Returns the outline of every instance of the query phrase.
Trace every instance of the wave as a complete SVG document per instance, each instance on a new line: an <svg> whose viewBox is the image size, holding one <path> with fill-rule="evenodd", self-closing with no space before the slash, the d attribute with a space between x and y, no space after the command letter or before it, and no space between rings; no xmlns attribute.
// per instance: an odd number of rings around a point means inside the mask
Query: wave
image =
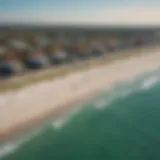
<svg viewBox="0 0 160 160"><path fill-rule="evenodd" d="M131 80L125 82L121 82L114 85L111 89L99 94L100 95L96 98L82 104L68 112L68 114L64 116L63 116L48 123L51 124L52 128L56 130L60 130L61 129L67 125L73 120L74 116L76 116L81 113L85 107L83 106L88 106L86 105L90 104L89 106L97 110L101 110L108 107L114 102L119 99L123 99L132 94L136 92L138 92L151 89L153 87L160 82L160 77L159 68L155 70L150 72L137 77L138 76L135 77ZM33 139L37 136L41 134L45 128L44 126L39 129L31 132L23 136L23 137L18 140L13 141L12 143L8 143L1 145L0 146L0 160L8 155L12 154L17 151L20 147Z"/></svg>
<svg viewBox="0 0 160 160"><path fill-rule="evenodd" d="M142 89L143 89L147 90L151 88L155 85L157 85L155 84L159 82L159 78L155 76L152 77L143 82Z"/></svg>
<svg viewBox="0 0 160 160"><path fill-rule="evenodd" d="M15 152L24 144L25 144L33 139L37 136L43 133L42 130L43 132L42 128L38 129L37 129L31 132L26 135L25 135L17 140L18 139L16 139L11 142L3 144L0 145L0 160L9 155L10 155Z"/></svg>
<svg viewBox="0 0 160 160"><path fill-rule="evenodd" d="M68 123L69 119L69 118L64 117L66 118L62 117L64 118L60 118L58 119L53 121L52 124L52 125L54 128L55 129L59 130L60 129L66 124Z"/></svg>
<svg viewBox="0 0 160 160"><path fill-rule="evenodd" d="M92 105L97 109L101 109L105 108L109 106L114 102L119 99L124 98L125 98L130 95L136 92L140 92L144 90L148 90L154 87L156 84L160 83L160 77L159 68L155 70L150 71L152 72L142 73L144 74L139 76L133 77L133 79L128 81L122 82L120 82L114 85L111 89L106 92L104 92L95 100L94 101Z"/></svg>
<svg viewBox="0 0 160 160"><path fill-rule="evenodd" d="M1 159L8 155L13 153L14 151L18 149L20 145L17 143L8 143L10 144L6 144L0 147L0 159Z"/></svg>
<svg viewBox="0 0 160 160"><path fill-rule="evenodd" d="M81 112L83 108L83 104L79 104L81 105L77 106L73 109L68 112L68 115L67 113L64 117L64 115L61 117L53 121L52 122L52 126L55 128L53 129L59 130L60 129L69 123L76 115L80 114L80 112Z"/></svg>

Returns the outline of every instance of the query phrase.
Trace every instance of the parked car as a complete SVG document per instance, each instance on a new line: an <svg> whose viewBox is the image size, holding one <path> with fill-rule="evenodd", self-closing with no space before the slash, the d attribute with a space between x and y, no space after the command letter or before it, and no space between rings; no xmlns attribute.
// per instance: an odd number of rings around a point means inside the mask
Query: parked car
<svg viewBox="0 0 160 160"><path fill-rule="evenodd" d="M0 60L0 76L4 76L2 77L6 76L10 76L10 75L22 73L24 68L23 67L22 63L20 61L16 60Z"/></svg>
<svg viewBox="0 0 160 160"><path fill-rule="evenodd" d="M24 62L27 67L28 68L35 69L44 68L50 65L49 59L48 58L45 54L41 53L34 53L32 54L28 54L25 58Z"/></svg>
<svg viewBox="0 0 160 160"><path fill-rule="evenodd" d="M104 53L105 55L107 51L105 45L101 44L103 43L96 42L94 44L93 42L90 46L90 49L91 55L95 57L104 55Z"/></svg>
<svg viewBox="0 0 160 160"><path fill-rule="evenodd" d="M52 64L62 64L67 63L68 59L68 57L67 52L63 51L64 50L60 51L61 50L48 54L50 60Z"/></svg>
<svg viewBox="0 0 160 160"><path fill-rule="evenodd" d="M1 47L0 50L0 76L8 76L14 74L18 74L23 72L24 68L21 62L13 51L11 51L7 48L5 47Z"/></svg>

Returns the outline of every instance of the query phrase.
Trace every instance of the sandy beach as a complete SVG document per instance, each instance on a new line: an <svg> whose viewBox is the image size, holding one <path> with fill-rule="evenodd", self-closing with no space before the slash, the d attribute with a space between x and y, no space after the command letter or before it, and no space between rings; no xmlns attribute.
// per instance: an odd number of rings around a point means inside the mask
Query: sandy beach
<svg viewBox="0 0 160 160"><path fill-rule="evenodd" d="M79 102L83 101L97 94L101 91L106 89L110 87L114 84L118 82L128 80L137 75L143 74L143 73L158 67L160 66L160 51L153 51L153 53L139 56L131 57L127 59L114 61L114 63L101 66L92 69L88 69L84 71L73 73L60 78L57 78L53 80L49 80L35 85L31 85L22 89L15 91L8 92L0 94L0 140L10 137L13 134L40 123L48 118L62 113L72 107Z"/></svg>

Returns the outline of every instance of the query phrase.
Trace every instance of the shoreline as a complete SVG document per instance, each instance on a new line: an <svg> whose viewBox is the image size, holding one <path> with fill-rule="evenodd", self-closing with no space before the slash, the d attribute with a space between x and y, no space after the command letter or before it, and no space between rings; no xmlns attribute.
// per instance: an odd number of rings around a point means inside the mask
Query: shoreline
<svg viewBox="0 0 160 160"><path fill-rule="evenodd" d="M129 59L117 60L112 64L108 64L76 73L72 73L72 74L62 78L57 79L57 81L51 80L40 85L33 86L29 88L25 88L24 90L17 91L18 94L14 103L6 104L0 108L2 112L0 114L0 141L6 141L13 138L18 136L28 130L40 125L47 120L51 118L57 117L60 115L65 114L68 110L73 108L77 104L87 100L94 97L102 91L107 88L111 87L117 82L128 80L133 77L151 69L155 68L160 66L160 60L159 62L160 55L160 51L155 53L143 55L136 55L138 56L127 58ZM39 101L35 103L35 99L39 97ZM20 94L26 92L30 90L31 91L22 95ZM25 103L22 101L26 98L28 98ZM14 95L11 95L13 99L15 98ZM30 93L33 93L31 98ZM39 87L39 90L35 89ZM17 109L17 111L14 110Z"/></svg>
<svg viewBox="0 0 160 160"><path fill-rule="evenodd" d="M74 101L70 102L66 105L58 106L57 107L53 112L52 108L51 111L47 111L47 112L40 116L35 117L27 122L23 123L24 122L14 125L16 126L13 126L6 131L2 132L0 132L0 142L6 142L17 138L22 135L25 131L27 132L31 130L36 126L36 128L41 126L41 125L47 121L58 118L60 116L62 116L70 110L72 110L74 107L75 106L91 99L97 96L102 91L100 88L100 90L96 90L88 95L83 96L85 97L84 99L80 98ZM96 92L98 91L98 93Z"/></svg>
<svg viewBox="0 0 160 160"><path fill-rule="evenodd" d="M26 73L23 75L16 75L12 77L3 79L0 79L0 94L4 92L12 91L24 88L30 85L43 82L43 81L51 79L55 79L58 77L62 77L67 75L68 74L76 72L97 66L98 67L102 65L109 64L114 61L118 59L130 58L132 56L137 56L137 54L142 55L140 54L144 54L144 52L148 52L148 50L156 50L160 48L158 45L153 45L149 46L142 46L137 48L127 49L120 51L116 51L112 53L108 53L108 54L101 57L85 60L86 61L75 62L71 64L68 64L60 66L54 66L47 68L45 68L41 70L33 71Z"/></svg>

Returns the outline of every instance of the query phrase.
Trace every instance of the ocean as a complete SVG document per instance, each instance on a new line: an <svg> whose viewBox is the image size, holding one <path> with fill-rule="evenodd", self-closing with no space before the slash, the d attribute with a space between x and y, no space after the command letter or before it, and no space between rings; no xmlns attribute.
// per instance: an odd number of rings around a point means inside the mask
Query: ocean
<svg viewBox="0 0 160 160"><path fill-rule="evenodd" d="M58 118L47 122L40 127L27 133L20 138L6 144L0 144L0 159L3 160L78 160L154 160L160 160L160 69L155 70L133 78L132 80L115 84L112 89L104 91L94 98L77 106L66 114Z"/></svg>

